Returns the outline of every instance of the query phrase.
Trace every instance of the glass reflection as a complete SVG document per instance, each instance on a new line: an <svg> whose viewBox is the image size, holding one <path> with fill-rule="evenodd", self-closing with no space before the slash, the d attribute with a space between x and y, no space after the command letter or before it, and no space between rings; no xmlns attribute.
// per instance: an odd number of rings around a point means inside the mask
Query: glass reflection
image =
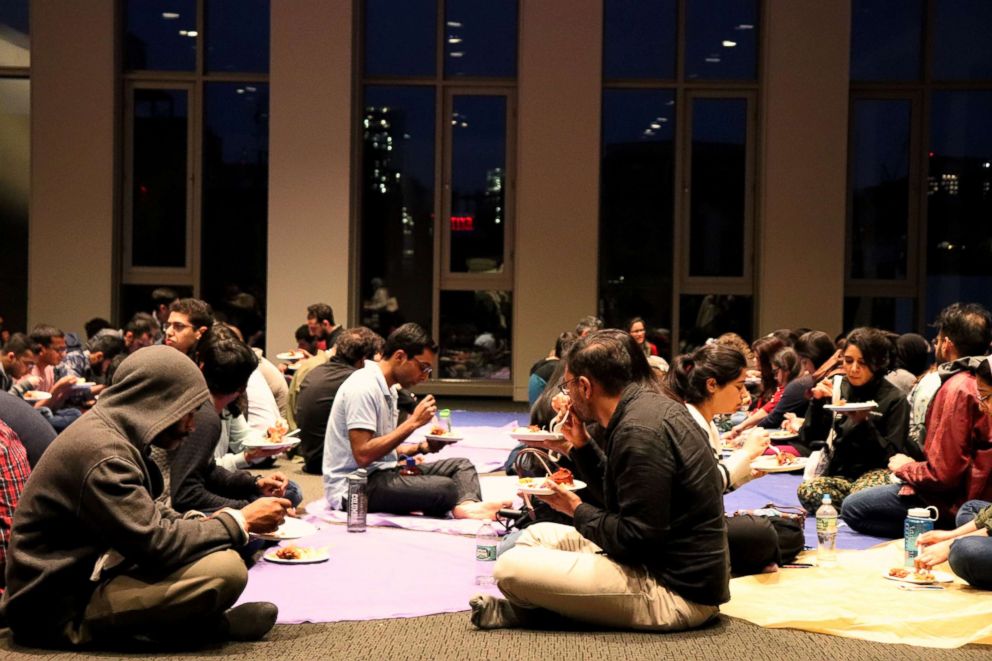
<svg viewBox="0 0 992 661"><path fill-rule="evenodd" d="M210 0L206 5L206 66L208 71L269 72L270 22L270 0Z"/></svg>
<svg viewBox="0 0 992 661"><path fill-rule="evenodd" d="M604 0L603 75L605 79L642 78L675 79L675 61L677 18L675 0L642 0L634 3L629 0Z"/></svg>
<svg viewBox="0 0 992 661"><path fill-rule="evenodd" d="M747 340L752 338L753 299L749 296L711 294L709 295L680 295L680 324L679 347L680 353L687 353L702 345L710 338L715 338L726 332L734 332Z"/></svg>
<svg viewBox="0 0 992 661"><path fill-rule="evenodd" d="M28 260L30 162L30 82L26 79L0 79L0 152L2 159L0 170L0 265L0 316L4 316L4 326L8 329L26 329Z"/></svg>
<svg viewBox="0 0 992 661"><path fill-rule="evenodd" d="M851 63L851 79L857 81L899 81L920 79L923 19L923 0L904 0L894 3L889 0L855 0L852 7Z"/></svg>
<svg viewBox="0 0 992 661"><path fill-rule="evenodd" d="M364 66L366 76L434 76L436 69L436 0L366 0L364 7Z"/></svg>
<svg viewBox="0 0 992 661"><path fill-rule="evenodd" d="M847 330L863 326L870 326L900 333L916 332L915 313L915 299L910 298L870 297L844 297L844 323L843 328Z"/></svg>
<svg viewBox="0 0 992 661"><path fill-rule="evenodd" d="M902 100L861 100L855 102L853 118L852 193L851 278L897 279L906 277L907 269L910 140L911 102Z"/></svg>
<svg viewBox="0 0 992 661"><path fill-rule="evenodd" d="M434 166L435 131L434 92L433 87L369 86L365 89L362 136L361 298L367 304L363 306L362 323L385 335L389 329L412 320L428 330L432 328ZM383 287L386 295L380 312L376 293ZM387 311L386 304L390 298L395 299Z"/></svg>
<svg viewBox="0 0 992 661"><path fill-rule="evenodd" d="M0 67L8 67L21 68L30 66L29 0L4 0L0 5Z"/></svg>
<svg viewBox="0 0 992 661"><path fill-rule="evenodd" d="M686 2L685 79L734 80L755 80L757 68L758 14L756 0L694 0Z"/></svg>
<svg viewBox="0 0 992 661"><path fill-rule="evenodd" d="M195 69L198 34L196 19L196 0L128 0L125 6L125 20L124 65L126 70L148 70L191 71Z"/></svg>
<svg viewBox="0 0 992 661"><path fill-rule="evenodd" d="M450 209L450 271L455 272L499 272L503 270L504 256L506 144L506 98L502 96L478 96L458 95L453 98L453 113L451 118L452 152Z"/></svg>
<svg viewBox="0 0 992 661"><path fill-rule="evenodd" d="M671 328L672 248L673 244L675 96L671 91L606 89L603 94L599 272L599 313L609 326L620 327L632 316L643 316L651 327Z"/></svg>
<svg viewBox="0 0 992 661"><path fill-rule="evenodd" d="M136 89L134 93L132 221L132 265L139 267L186 267L187 221L187 148L188 100L186 90L154 89Z"/></svg>
<svg viewBox="0 0 992 661"><path fill-rule="evenodd" d="M483 3L476 0L445 0L445 61L444 69L446 77L466 76L511 78L516 76L517 44L517 0L487 0Z"/></svg>
<svg viewBox="0 0 992 661"><path fill-rule="evenodd" d="M269 89L267 84L210 83L205 86L203 197L201 276L203 298L217 304L239 292L248 292L260 300L264 300L267 246L267 216Z"/></svg>
<svg viewBox="0 0 992 661"><path fill-rule="evenodd" d="M440 297L439 376L444 379L510 380L512 311L512 294L508 291L485 290L481 291L442 291Z"/></svg>
<svg viewBox="0 0 992 661"><path fill-rule="evenodd" d="M936 80L992 80L992 41L988 38L992 30L992 3L987 0L955 0L951 2L945 0L935 2L933 45L934 50L933 75Z"/></svg>
<svg viewBox="0 0 992 661"><path fill-rule="evenodd" d="M734 277L743 275L746 181L747 100L743 99L695 99L692 105L692 123L689 276L711 276Z"/></svg>

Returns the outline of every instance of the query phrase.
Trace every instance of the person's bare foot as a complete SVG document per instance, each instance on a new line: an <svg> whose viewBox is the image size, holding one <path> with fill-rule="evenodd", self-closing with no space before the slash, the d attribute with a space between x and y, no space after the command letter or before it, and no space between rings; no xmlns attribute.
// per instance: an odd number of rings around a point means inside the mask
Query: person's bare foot
<svg viewBox="0 0 992 661"><path fill-rule="evenodd" d="M452 516L457 519L467 519L494 520L499 510L508 507L512 505L512 501L465 501L455 506L452 510Z"/></svg>
<svg viewBox="0 0 992 661"><path fill-rule="evenodd" d="M480 629L510 628L520 626L519 619L508 601L491 595L478 594L470 599L471 614L470 618L473 625Z"/></svg>

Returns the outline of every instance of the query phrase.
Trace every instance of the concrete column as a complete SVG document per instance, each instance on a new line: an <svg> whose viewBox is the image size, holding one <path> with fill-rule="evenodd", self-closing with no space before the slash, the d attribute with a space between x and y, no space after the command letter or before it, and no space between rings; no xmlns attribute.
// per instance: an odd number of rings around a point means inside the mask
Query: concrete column
<svg viewBox="0 0 992 661"><path fill-rule="evenodd" d="M50 323L68 331L82 331L84 321L97 315L112 319L115 263L115 158L116 150L115 19L113 2L81 3L35 0L31 4L31 166L28 301L28 328L38 323Z"/></svg>
<svg viewBox="0 0 992 661"><path fill-rule="evenodd" d="M840 331L843 321L848 122L850 24L850 2L822 2L815 0L768 0L761 28L764 34L758 225L757 266L757 330L762 334L780 327L809 326L832 334Z"/></svg>
<svg viewBox="0 0 992 661"><path fill-rule="evenodd" d="M597 312L602 23L602 0L542 0L520 4L516 225L513 378L514 399L526 402L529 367L552 348L559 332L573 328L580 317Z"/></svg>
<svg viewBox="0 0 992 661"><path fill-rule="evenodd" d="M307 304L324 301L333 307L337 323L349 324L349 260L351 197L352 80L352 3L343 1L299 0L271 3L269 210L268 221L267 344L270 354L295 346L292 333L305 321Z"/></svg>

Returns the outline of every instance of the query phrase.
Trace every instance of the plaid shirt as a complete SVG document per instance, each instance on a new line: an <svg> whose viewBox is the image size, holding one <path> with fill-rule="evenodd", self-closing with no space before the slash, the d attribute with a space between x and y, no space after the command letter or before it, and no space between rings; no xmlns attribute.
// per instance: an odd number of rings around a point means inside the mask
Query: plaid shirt
<svg viewBox="0 0 992 661"><path fill-rule="evenodd" d="M28 478L30 470L26 452L16 433L0 420L0 566L5 564L12 526L12 518L21 493Z"/></svg>

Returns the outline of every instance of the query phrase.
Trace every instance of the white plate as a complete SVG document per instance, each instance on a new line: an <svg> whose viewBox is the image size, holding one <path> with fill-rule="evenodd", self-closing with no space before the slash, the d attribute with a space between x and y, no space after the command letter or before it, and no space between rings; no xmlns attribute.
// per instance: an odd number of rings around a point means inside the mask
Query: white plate
<svg viewBox="0 0 992 661"><path fill-rule="evenodd" d="M564 438L563 434L546 431L538 431L536 432L528 430L523 432L519 432L515 431L510 433L511 438L523 442L537 442L551 440L563 440Z"/></svg>
<svg viewBox="0 0 992 661"><path fill-rule="evenodd" d="M51 394L49 392L37 390L35 390L24 392L23 399L29 402L34 402L46 400L51 398Z"/></svg>
<svg viewBox="0 0 992 661"><path fill-rule="evenodd" d="M281 361L290 362L300 360L305 358L305 354L301 352L284 352L276 355L276 358Z"/></svg>
<svg viewBox="0 0 992 661"><path fill-rule="evenodd" d="M779 466L776 455L764 455L751 462L750 466L753 469L769 473L790 472L802 470L805 468L808 458L804 457L796 457L794 462Z"/></svg>
<svg viewBox="0 0 992 661"><path fill-rule="evenodd" d="M527 486L520 483L520 479L536 479L538 484L542 484L546 478L519 478L517 485L517 492L535 495L550 495L554 492L550 489L538 486ZM580 480L574 479L572 485L562 485L565 490L574 491L585 488L587 484Z"/></svg>
<svg viewBox="0 0 992 661"><path fill-rule="evenodd" d="M951 583L954 579L953 575L940 571L932 571L934 580L930 581L922 581L913 577L912 574L905 577L890 576L887 571L882 574L884 578L900 582L921 585L930 585L940 583Z"/></svg>
<svg viewBox="0 0 992 661"><path fill-rule="evenodd" d="M455 443L464 439L459 435L451 433L441 435L431 434L426 434L425 438L432 441L446 443Z"/></svg>
<svg viewBox="0 0 992 661"><path fill-rule="evenodd" d="M250 439L243 442L242 446L246 448L257 449L286 449L294 447L302 441L299 437L284 437L281 442L275 443L262 439L260 440Z"/></svg>
<svg viewBox="0 0 992 661"><path fill-rule="evenodd" d="M769 432L769 436L771 440L777 441L781 441L794 439L798 437L798 434L784 430L774 430Z"/></svg>
<svg viewBox="0 0 992 661"><path fill-rule="evenodd" d="M291 517L287 517L279 528L271 533L260 534L258 533L251 533L255 536L262 539L276 541L297 539L311 535L317 532L317 527L313 524L298 518Z"/></svg>
<svg viewBox="0 0 992 661"><path fill-rule="evenodd" d="M299 559L286 559L278 557L275 553L280 549L276 548L266 552L262 557L267 561L279 564L312 564L325 562L329 560L329 554L326 548L322 548L312 549L314 552L306 557Z"/></svg>
<svg viewBox="0 0 992 661"><path fill-rule="evenodd" d="M837 412L846 412L869 411L878 407L877 403L873 401L857 403L849 403L842 405L833 405L829 404L824 406L825 410Z"/></svg>
<svg viewBox="0 0 992 661"><path fill-rule="evenodd" d="M97 385L95 382L89 381L77 381L72 387L74 390L79 389L84 389L91 388Z"/></svg>

